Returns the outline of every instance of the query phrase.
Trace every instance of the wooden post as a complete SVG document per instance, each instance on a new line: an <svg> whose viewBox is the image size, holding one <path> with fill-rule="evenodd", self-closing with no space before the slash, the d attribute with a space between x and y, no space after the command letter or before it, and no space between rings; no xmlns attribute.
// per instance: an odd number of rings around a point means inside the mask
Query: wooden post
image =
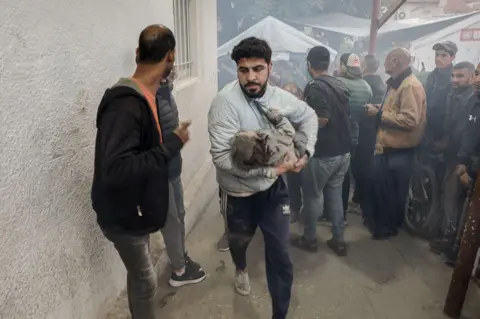
<svg viewBox="0 0 480 319"><path fill-rule="evenodd" d="M480 225L480 178L476 178L474 188L469 207L469 211L462 238L456 265L453 273L444 307L444 313L451 318L458 318L461 313L468 289L479 246L479 239L480 233L478 228Z"/></svg>

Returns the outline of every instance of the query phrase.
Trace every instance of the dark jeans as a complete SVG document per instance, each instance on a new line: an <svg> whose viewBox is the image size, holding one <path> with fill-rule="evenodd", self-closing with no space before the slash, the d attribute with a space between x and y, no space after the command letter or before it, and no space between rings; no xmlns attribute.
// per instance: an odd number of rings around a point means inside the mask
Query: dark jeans
<svg viewBox="0 0 480 319"><path fill-rule="evenodd" d="M248 246L258 226L262 231L265 243L265 254L266 272L268 288L271 296L274 319L282 319L286 318L290 302L291 290L293 279L293 267L290 260L288 248L290 217L290 210L287 186L282 177L278 179L269 189L247 197L235 197L228 195L222 196L222 200L227 202L221 205L226 208L227 231L231 256L237 269L243 270L247 268L246 253Z"/></svg>
<svg viewBox="0 0 480 319"><path fill-rule="evenodd" d="M139 236L127 235L112 231L103 230L104 235L112 242L125 266L127 271L127 291L129 307L132 319L157 319L155 299L155 295L157 286L157 280L150 252L149 235Z"/></svg>
<svg viewBox="0 0 480 319"><path fill-rule="evenodd" d="M298 214L302 207L302 173L291 172L286 174L287 178L287 182L290 200L290 203L292 211Z"/></svg>
<svg viewBox="0 0 480 319"><path fill-rule="evenodd" d="M376 129L375 125L371 125L361 124L360 127L359 143L355 149L354 155L352 159L351 170L355 183L354 197L360 204L363 196L368 196L368 181L374 153L377 129Z"/></svg>
<svg viewBox="0 0 480 319"><path fill-rule="evenodd" d="M457 233L459 227L464 227L464 225L459 225L460 218L465 200L466 196L466 188L461 185L460 179L459 175L455 171L455 165L448 165L444 175L444 179L442 185L442 204L444 214L440 225L443 238L452 242L452 245Z"/></svg>
<svg viewBox="0 0 480 319"><path fill-rule="evenodd" d="M374 233L396 233L403 222L406 206L409 188L409 183L412 172L414 159L414 153L413 149L401 150L397 149L393 150L386 149L384 154L374 156L372 165L371 195L366 206L362 207L370 210L367 214L373 219L370 224Z"/></svg>

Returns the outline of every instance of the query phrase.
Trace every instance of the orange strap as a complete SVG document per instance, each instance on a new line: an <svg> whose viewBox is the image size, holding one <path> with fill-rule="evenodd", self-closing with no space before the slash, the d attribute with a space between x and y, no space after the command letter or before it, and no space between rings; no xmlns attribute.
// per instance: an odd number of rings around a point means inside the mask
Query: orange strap
<svg viewBox="0 0 480 319"><path fill-rule="evenodd" d="M152 95L150 91L140 82L137 80L132 78L132 79L138 86L147 100L149 106L151 110L159 133L160 143L163 144L163 138L160 124L159 120L158 111L156 103L156 99L154 95Z"/></svg>

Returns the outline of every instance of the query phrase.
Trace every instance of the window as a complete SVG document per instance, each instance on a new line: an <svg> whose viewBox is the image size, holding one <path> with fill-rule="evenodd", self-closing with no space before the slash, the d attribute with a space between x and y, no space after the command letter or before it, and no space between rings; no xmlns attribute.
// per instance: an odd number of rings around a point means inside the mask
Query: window
<svg viewBox="0 0 480 319"><path fill-rule="evenodd" d="M194 0L173 0L174 22L174 27L177 45L176 52L176 63L177 79L180 80L195 76L196 76L196 70L194 60L194 55L193 53L195 36L194 35L194 28L192 28L192 13L194 13Z"/></svg>

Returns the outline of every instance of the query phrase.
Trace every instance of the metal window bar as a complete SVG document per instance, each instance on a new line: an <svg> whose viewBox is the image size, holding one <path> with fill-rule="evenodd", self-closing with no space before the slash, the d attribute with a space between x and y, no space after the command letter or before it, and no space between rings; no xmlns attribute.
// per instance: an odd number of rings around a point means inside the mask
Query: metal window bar
<svg viewBox="0 0 480 319"><path fill-rule="evenodd" d="M177 52L176 67L178 79L184 79L193 76L193 65L191 48L190 9L191 0L174 0L174 24L177 41Z"/></svg>

